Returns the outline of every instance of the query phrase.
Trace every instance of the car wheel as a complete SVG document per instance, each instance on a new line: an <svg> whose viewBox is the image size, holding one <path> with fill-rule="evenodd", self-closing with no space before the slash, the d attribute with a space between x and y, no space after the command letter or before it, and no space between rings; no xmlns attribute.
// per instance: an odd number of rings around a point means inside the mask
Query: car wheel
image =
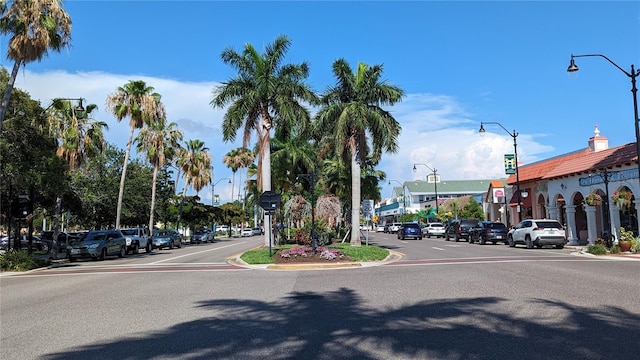
<svg viewBox="0 0 640 360"><path fill-rule="evenodd" d="M532 249L533 247L533 243L530 237L527 235L525 239L525 244L527 249Z"/></svg>
<svg viewBox="0 0 640 360"><path fill-rule="evenodd" d="M149 242L147 242L147 246L145 248L145 252L148 253L152 252L152 244Z"/></svg>
<svg viewBox="0 0 640 360"><path fill-rule="evenodd" d="M457 235L455 235L455 242L459 242L459 236Z"/></svg>
<svg viewBox="0 0 640 360"><path fill-rule="evenodd" d="M563 249L564 247L564 245L563 244L559 244L554 247L557 249Z"/></svg>
<svg viewBox="0 0 640 360"><path fill-rule="evenodd" d="M486 244L485 239L481 236L479 239L479 243L480 245L484 245Z"/></svg>
<svg viewBox="0 0 640 360"><path fill-rule="evenodd" d="M139 253L139 244L136 243L133 248L132 250L132 254L134 254L134 255Z"/></svg>
<svg viewBox="0 0 640 360"><path fill-rule="evenodd" d="M103 261L105 259L107 251L106 249L102 249L102 250L98 258L98 260Z"/></svg>
<svg viewBox="0 0 640 360"><path fill-rule="evenodd" d="M126 246L122 246L118 255L119 258L122 258L126 256Z"/></svg>
<svg viewBox="0 0 640 360"><path fill-rule="evenodd" d="M495 245L498 243L495 241L493 241L492 244Z"/></svg>
<svg viewBox="0 0 640 360"><path fill-rule="evenodd" d="M418 237L418 240L422 240L422 237Z"/></svg>
<svg viewBox="0 0 640 360"><path fill-rule="evenodd" d="M449 241L450 239L449 240L449 236L447 233L445 236L445 241Z"/></svg>
<svg viewBox="0 0 640 360"><path fill-rule="evenodd" d="M475 242L474 238L471 236L469 236L469 243L472 244Z"/></svg>
<svg viewBox="0 0 640 360"><path fill-rule="evenodd" d="M182 241L179 241L177 248L178 246L178 248L182 248Z"/></svg>
<svg viewBox="0 0 640 360"><path fill-rule="evenodd" d="M511 235L510 237L509 235L508 239L508 243L509 247L515 247L515 243Z"/></svg>
<svg viewBox="0 0 640 360"><path fill-rule="evenodd" d="M75 262L77 259L73 257L69 257L69 262Z"/></svg>

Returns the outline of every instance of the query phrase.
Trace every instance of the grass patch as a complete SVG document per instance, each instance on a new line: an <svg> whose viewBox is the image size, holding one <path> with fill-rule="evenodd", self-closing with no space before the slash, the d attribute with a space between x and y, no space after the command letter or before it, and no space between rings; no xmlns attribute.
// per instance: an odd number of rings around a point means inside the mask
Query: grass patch
<svg viewBox="0 0 640 360"><path fill-rule="evenodd" d="M241 255L240 258L248 264L253 264L251 265L260 264L274 264L275 260L269 255L269 248L259 248L257 249L249 250ZM274 254L279 250L276 248L272 248L272 251Z"/></svg>
<svg viewBox="0 0 640 360"><path fill-rule="evenodd" d="M386 249L370 245L369 246L363 245L359 247L354 247L346 243L340 243L327 246L326 247L330 249L336 249L356 262L375 261L379 261L384 259L389 255L389 251ZM254 265L261 264L274 264L275 260L269 255L269 247L261 247L245 252L239 257L248 264ZM291 249L292 245L284 245L272 248L272 253L275 254L279 251Z"/></svg>
<svg viewBox="0 0 640 360"><path fill-rule="evenodd" d="M338 249L346 255L350 257L354 261L360 262L373 261L380 261L386 258L389 254L388 250L377 246L369 245L363 245L359 247L352 246L346 243L338 243L327 247L330 248L334 248Z"/></svg>

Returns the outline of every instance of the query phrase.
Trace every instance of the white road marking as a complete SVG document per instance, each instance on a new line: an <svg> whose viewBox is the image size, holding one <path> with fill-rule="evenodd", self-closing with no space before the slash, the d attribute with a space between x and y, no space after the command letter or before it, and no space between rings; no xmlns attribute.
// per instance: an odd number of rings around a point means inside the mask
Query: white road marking
<svg viewBox="0 0 640 360"><path fill-rule="evenodd" d="M431 247L434 249L444 251L445 249L437 247Z"/></svg>
<svg viewBox="0 0 640 360"><path fill-rule="evenodd" d="M207 252L220 250L225 248L234 246L246 243L246 240L245 242L241 242L228 245L211 249L209 249L193 253L186 254L154 262L150 263L150 265L153 265L169 261L175 260L181 258L190 256Z"/></svg>

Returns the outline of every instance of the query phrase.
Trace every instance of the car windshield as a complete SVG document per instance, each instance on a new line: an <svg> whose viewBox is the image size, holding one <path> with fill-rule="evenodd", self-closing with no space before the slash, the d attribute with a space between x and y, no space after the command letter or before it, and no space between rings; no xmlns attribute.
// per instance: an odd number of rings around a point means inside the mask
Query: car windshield
<svg viewBox="0 0 640 360"><path fill-rule="evenodd" d="M154 234L154 236L162 237L169 236L169 232L167 231L156 231Z"/></svg>
<svg viewBox="0 0 640 360"><path fill-rule="evenodd" d="M562 227L560 223L556 221L536 221L536 224L538 228L552 228L561 229Z"/></svg>
<svg viewBox="0 0 640 360"><path fill-rule="evenodd" d="M485 226L494 230L506 230L506 225L502 223L489 223Z"/></svg>
<svg viewBox="0 0 640 360"><path fill-rule="evenodd" d="M104 240L105 238L106 232L90 232L81 240L83 241L87 241Z"/></svg>
<svg viewBox="0 0 640 360"><path fill-rule="evenodd" d="M137 230L135 229L125 229L121 230L122 234L126 236L129 235L137 235Z"/></svg>
<svg viewBox="0 0 640 360"><path fill-rule="evenodd" d="M430 227L444 227L444 225L440 223L434 223L430 224Z"/></svg>

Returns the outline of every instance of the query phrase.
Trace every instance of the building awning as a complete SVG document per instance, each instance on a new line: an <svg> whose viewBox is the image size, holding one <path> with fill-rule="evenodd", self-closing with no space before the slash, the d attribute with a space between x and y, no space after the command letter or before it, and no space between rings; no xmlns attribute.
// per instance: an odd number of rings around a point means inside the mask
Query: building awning
<svg viewBox="0 0 640 360"><path fill-rule="evenodd" d="M531 207L532 205L532 195L531 191L528 190L530 189L521 189L521 192L525 191L529 192L527 197L522 197L521 201L523 201L521 203L523 207ZM514 193L509 203L509 207L514 207L518 205L518 197L517 193L518 192Z"/></svg>

